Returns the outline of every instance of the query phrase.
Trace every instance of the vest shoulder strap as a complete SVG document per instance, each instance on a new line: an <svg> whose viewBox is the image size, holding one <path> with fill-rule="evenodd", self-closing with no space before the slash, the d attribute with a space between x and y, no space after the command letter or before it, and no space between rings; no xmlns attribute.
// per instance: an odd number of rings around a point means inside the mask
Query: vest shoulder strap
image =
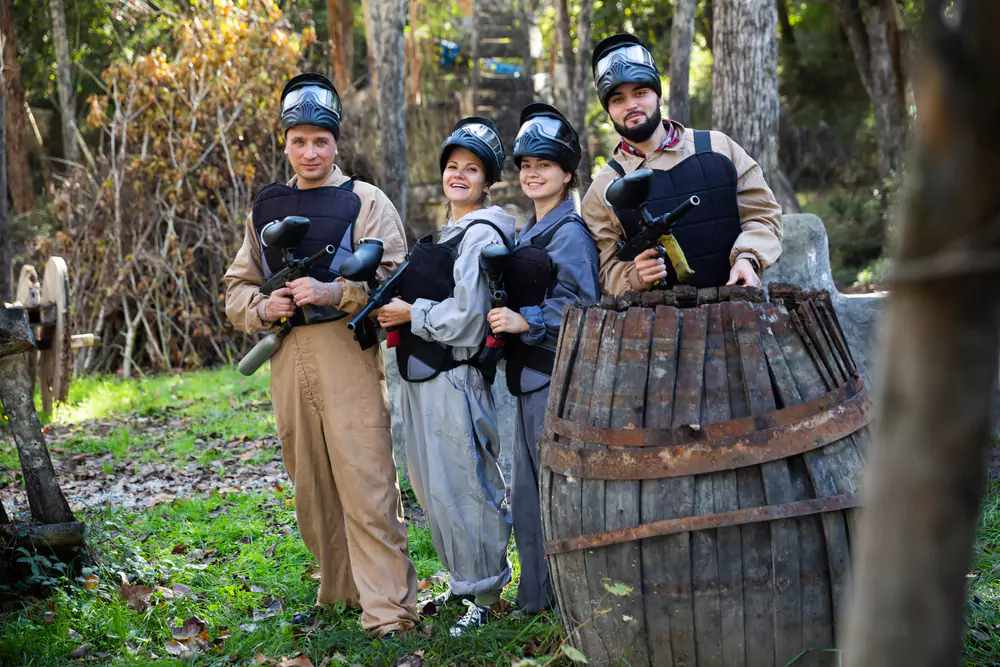
<svg viewBox="0 0 1000 667"><path fill-rule="evenodd" d="M694 135L695 151L697 154L713 152L710 132L705 130L694 130Z"/></svg>
<svg viewBox="0 0 1000 667"><path fill-rule="evenodd" d="M625 171L623 166L613 157L607 164L621 177L625 176Z"/></svg>
<svg viewBox="0 0 1000 667"><path fill-rule="evenodd" d="M352 175L349 180L337 187L345 190L353 192L356 180L356 176Z"/></svg>
<svg viewBox="0 0 1000 667"><path fill-rule="evenodd" d="M458 234L442 243L446 243L457 247L464 238L465 234L474 226L481 224L488 225L496 231L501 238L504 245L509 249L511 249L511 245L510 241L506 236L503 231L498 228L495 224L487 220L473 220Z"/></svg>
<svg viewBox="0 0 1000 667"><path fill-rule="evenodd" d="M555 224L547 231L532 238L531 243L533 246L545 248L549 245L557 232L566 224L572 222L579 223L589 235L590 231L583 219L575 213L567 216Z"/></svg>

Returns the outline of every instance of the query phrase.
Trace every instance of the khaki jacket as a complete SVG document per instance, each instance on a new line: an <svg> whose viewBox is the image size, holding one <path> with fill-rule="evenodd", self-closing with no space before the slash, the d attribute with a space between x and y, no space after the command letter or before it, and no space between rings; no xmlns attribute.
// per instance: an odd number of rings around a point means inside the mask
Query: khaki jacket
<svg viewBox="0 0 1000 667"><path fill-rule="evenodd" d="M742 256L753 255L759 263L762 272L777 261L781 253L781 240L782 232L781 209L764 179L759 165L733 140L721 132L711 131L712 150L730 158L736 167L738 176L737 195L742 231L735 243L730 256L731 264ZM624 229L604 195L607 187L619 176L610 165L605 165L598 173L583 199L582 215L594 236L598 247L600 266L599 271L602 293L612 294L650 289L637 281L634 263L615 260L616 243L624 239ZM675 121L671 121L683 134L683 139L675 146L657 151L645 157L635 156L616 148L613 155L627 173L646 167L653 169L669 170L685 159L695 154L693 130L687 129Z"/></svg>
<svg viewBox="0 0 1000 667"><path fill-rule="evenodd" d="M226 273L226 314L236 329L252 334L267 328L272 324L264 318L266 298L258 289L264 280L261 259L260 240L253 229L252 215L247 217L244 241L234 261ZM399 216L392 203L382 191L367 182L355 181L354 190L361 200L361 209L353 228L353 243L364 237L377 237L384 241L384 253L379 271L380 278L387 276L403 261L406 250L403 226ZM367 293L363 285L339 277L336 281L343 284L342 301L331 305L349 313L355 313L367 303ZM338 186L349 180L336 165L323 185ZM288 181L289 187L297 181L297 176Z"/></svg>

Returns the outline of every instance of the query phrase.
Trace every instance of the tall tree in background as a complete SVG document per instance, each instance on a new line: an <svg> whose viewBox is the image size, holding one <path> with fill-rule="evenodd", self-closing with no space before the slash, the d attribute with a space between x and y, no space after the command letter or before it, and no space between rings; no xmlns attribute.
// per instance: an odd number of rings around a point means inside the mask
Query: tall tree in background
<svg viewBox="0 0 1000 667"><path fill-rule="evenodd" d="M713 71L713 127L727 134L743 147L760 165L766 177L771 177L778 169L777 140L779 109L777 67L777 10L774 0L714 0L713 32L715 57Z"/></svg>
<svg viewBox="0 0 1000 667"><path fill-rule="evenodd" d="M669 117L686 125L690 125L689 85L694 24L698 0L675 0L670 39L671 56L670 65Z"/></svg>
<svg viewBox="0 0 1000 667"><path fill-rule="evenodd" d="M381 146L381 188L394 204L402 219L406 221L407 185L405 64L404 30L406 19L406 0L368 0L371 13L371 24L375 29L374 44L375 76L379 115L379 130Z"/></svg>
<svg viewBox="0 0 1000 667"><path fill-rule="evenodd" d="M327 0L327 19L330 54L334 85L341 94L345 94L352 82L354 47L353 36L353 13L347 0Z"/></svg>
<svg viewBox="0 0 1000 667"><path fill-rule="evenodd" d="M17 56L16 30L14 25L12 0L0 0L0 33L3 37L4 44L2 57L5 66L3 91L6 105L6 133L7 137L6 150L8 183L13 203L13 213L18 216L34 208L34 196L32 178L25 139L28 126L25 108L25 97L20 75L20 66Z"/></svg>
<svg viewBox="0 0 1000 667"><path fill-rule="evenodd" d="M835 5L841 25L851 47L860 77L874 108L875 129L881 155L880 169L883 177L901 167L905 149L908 121L906 109L906 81L904 73L904 52L905 25L895 0L830 0Z"/></svg>
<svg viewBox="0 0 1000 667"><path fill-rule="evenodd" d="M7 192L8 188L6 151L7 147L6 118L6 96L0 93L0 309L5 301L11 300L13 291L12 254L8 214ZM3 53L3 47L6 43L6 37L0 32L0 91L6 90L6 79L4 70L5 60Z"/></svg>
<svg viewBox="0 0 1000 667"><path fill-rule="evenodd" d="M74 164L79 162L79 148L77 143L72 78L65 15L62 0L50 0L50 8L52 23L52 36L57 65L56 80L62 126L62 136L64 152L64 158Z"/></svg>
<svg viewBox="0 0 1000 667"><path fill-rule="evenodd" d="M556 0L556 40L564 65L566 76L563 84L555 90L556 104L579 133L582 157L577 172L580 182L581 191L585 191L591 181L591 159L589 151L586 118L588 103L593 94L592 73L590 67L592 43L593 0L579 0L574 51L574 36L571 31L571 18L569 0Z"/></svg>

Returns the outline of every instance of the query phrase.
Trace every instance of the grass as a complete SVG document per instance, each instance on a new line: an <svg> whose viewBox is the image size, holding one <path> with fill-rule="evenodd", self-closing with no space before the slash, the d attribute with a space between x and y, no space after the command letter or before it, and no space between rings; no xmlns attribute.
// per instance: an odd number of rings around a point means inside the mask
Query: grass
<svg viewBox="0 0 1000 667"><path fill-rule="evenodd" d="M110 665L174 665L179 659L168 650L172 630L193 616L205 622L204 646L185 663L199 665L250 664L260 656L277 659L302 653L318 666L327 657L334 664L390 665L401 656L417 653L429 664L493 665L556 654L563 636L554 616L522 617L508 612L475 635L455 640L446 631L465 607L451 604L427 622L420 635L390 641L372 640L360 630L357 610L333 609L320 613L321 627L310 632L291 623L293 612L309 610L316 596L315 561L304 546L294 521L294 489L288 485L262 492L191 497L135 511L91 507L77 515L88 524L88 553L79 557L71 577L61 563L33 553L16 554L35 568L31 583L44 585L51 595L22 600L0 615L0 665L41 666L75 664L69 653L85 644L91 646L88 659ZM110 455L107 466L131 457L166 467L193 460L205 466L225 450L205 447L205 442L275 436L266 371L246 379L231 368L123 381L112 378L74 379L67 403L42 416L43 424L64 436L58 443L59 456ZM426 579L441 569L428 528L409 526L409 547L419 578ZM16 471L19 465L12 444L0 434L0 465ZM126 585L149 587L148 604L128 601L121 588ZM269 619L254 621L278 597L284 609ZM503 594L512 602L520 569L512 547L515 580ZM186 595L170 597L175 584L190 589ZM412 499L412 486L403 478L402 493ZM19 592L0 581L0 592Z"/></svg>

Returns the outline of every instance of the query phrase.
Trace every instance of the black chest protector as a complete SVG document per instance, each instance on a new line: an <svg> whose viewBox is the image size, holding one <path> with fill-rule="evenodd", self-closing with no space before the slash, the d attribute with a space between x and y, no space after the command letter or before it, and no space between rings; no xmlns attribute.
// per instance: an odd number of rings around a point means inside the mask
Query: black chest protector
<svg viewBox="0 0 1000 667"><path fill-rule="evenodd" d="M729 158L712 150L709 131L695 130L694 137L696 153L669 170L654 170L654 178L647 207L653 218L668 213L693 194L701 199L701 204L679 220L673 227L673 235L683 250L695 274L683 283L699 287L713 287L725 285L729 278L731 268L729 258L736 240L742 230L737 195L738 175L735 166ZM616 209L615 212L629 239L639 231L639 214L635 209ZM666 287L680 283L672 266L668 260ZM625 175L624 168L613 158L609 163L621 176Z"/></svg>
<svg viewBox="0 0 1000 667"><path fill-rule="evenodd" d="M507 244L507 240L502 231L489 221L476 220L471 222L460 232L443 242L435 242L436 232L423 237L417 241L409 255L409 264L399 289L398 297L410 304L421 298L439 302L451 297L455 287L453 270L460 244L466 232L472 227L479 224L490 225ZM399 326L399 343L395 346L398 368L403 380L414 383L428 381L443 372L464 365L470 365L480 370L489 383L493 382L498 357L485 348L485 337L477 354L464 361L455 360L450 347L437 342L425 340L412 333L410 323Z"/></svg>
<svg viewBox="0 0 1000 667"><path fill-rule="evenodd" d="M262 249L262 266L265 280L284 267L282 249L264 245L262 234L271 223L292 215L307 217L311 223L308 233L294 251L296 259L308 257L323 249L327 245L333 245L337 249L329 262L313 264L308 275L322 282L332 282L340 275L339 270L343 261L353 253L353 226L361 210L361 200L353 190L353 179L340 186L299 189L276 183L265 186L256 196L252 210L253 225ZM291 320L293 326L326 322L343 318L346 313L330 306L314 307L315 315L307 324L300 308Z"/></svg>
<svg viewBox="0 0 1000 667"><path fill-rule="evenodd" d="M556 282L556 270L547 248L557 231L566 223L577 223L587 230L584 220L574 213L565 217L543 233L532 238L529 243L517 247L513 250L504 270L504 285L508 294L508 307L516 313L524 307L541 305L548 296ZM547 387L550 382L540 379L538 375L551 377L556 352L538 345L528 345L523 343L518 335L508 335L504 336L504 355L506 359L506 377L508 389L512 395L519 396L529 394ZM531 379L526 377L526 370L538 373Z"/></svg>

